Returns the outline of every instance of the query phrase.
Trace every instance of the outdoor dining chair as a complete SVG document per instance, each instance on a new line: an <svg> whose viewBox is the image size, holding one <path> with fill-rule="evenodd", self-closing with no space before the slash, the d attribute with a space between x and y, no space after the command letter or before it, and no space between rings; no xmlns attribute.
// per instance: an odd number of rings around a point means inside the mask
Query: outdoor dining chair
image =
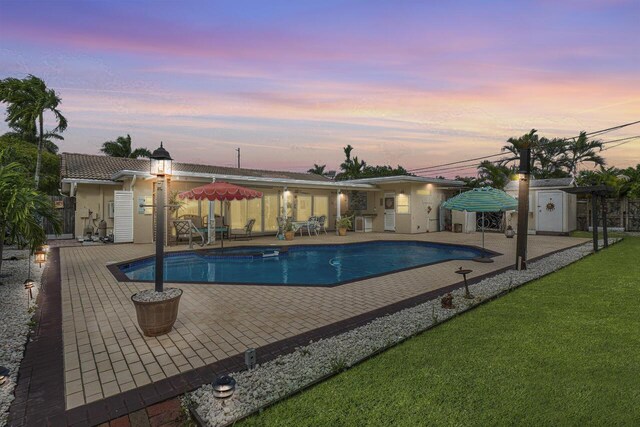
<svg viewBox="0 0 640 427"><path fill-rule="evenodd" d="M248 240L252 239L252 229L254 225L256 220L254 219L249 219L246 225L241 229L232 229L231 231L231 235L234 239L243 238L247 239Z"/></svg>
<svg viewBox="0 0 640 427"><path fill-rule="evenodd" d="M327 217L326 215L320 215L322 216L318 217L318 227L319 231L323 231L326 235L327 233L328 235L326 227Z"/></svg>
<svg viewBox="0 0 640 427"><path fill-rule="evenodd" d="M301 237L304 229L305 230L306 230L310 237L312 232L316 234L317 236L319 233L319 222L317 217L313 216L307 220L306 224L303 224L299 229Z"/></svg>

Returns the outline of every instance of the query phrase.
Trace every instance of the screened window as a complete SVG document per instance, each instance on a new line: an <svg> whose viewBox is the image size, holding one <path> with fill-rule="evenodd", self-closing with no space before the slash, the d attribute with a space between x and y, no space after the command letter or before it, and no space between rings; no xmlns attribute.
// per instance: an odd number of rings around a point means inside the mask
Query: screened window
<svg viewBox="0 0 640 427"><path fill-rule="evenodd" d="M264 208L264 231L275 231L278 229L277 222L277 218L279 215L279 211L278 194L264 194L262 200Z"/></svg>
<svg viewBox="0 0 640 427"><path fill-rule="evenodd" d="M399 214L406 214L410 213L410 199L408 195L404 194L398 194L396 198L396 212Z"/></svg>
<svg viewBox="0 0 640 427"><path fill-rule="evenodd" d="M297 199L296 220L299 221L307 221L312 214L312 197L309 195L298 195Z"/></svg>
<svg viewBox="0 0 640 427"><path fill-rule="evenodd" d="M328 217L329 209L329 200L328 196L313 196L313 214L318 217L324 215Z"/></svg>

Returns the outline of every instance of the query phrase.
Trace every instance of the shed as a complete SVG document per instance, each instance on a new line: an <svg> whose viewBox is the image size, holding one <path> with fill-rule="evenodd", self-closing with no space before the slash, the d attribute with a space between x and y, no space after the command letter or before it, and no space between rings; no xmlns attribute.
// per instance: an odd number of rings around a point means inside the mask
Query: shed
<svg viewBox="0 0 640 427"><path fill-rule="evenodd" d="M577 229L577 198L575 194L568 193L562 190L574 187L575 183L574 178L555 178L553 179L545 179L531 180L530 184L529 215L529 234L566 234ZM511 181L504 189L509 195L518 198L519 181ZM517 212L513 212L507 220L507 224L517 229Z"/></svg>

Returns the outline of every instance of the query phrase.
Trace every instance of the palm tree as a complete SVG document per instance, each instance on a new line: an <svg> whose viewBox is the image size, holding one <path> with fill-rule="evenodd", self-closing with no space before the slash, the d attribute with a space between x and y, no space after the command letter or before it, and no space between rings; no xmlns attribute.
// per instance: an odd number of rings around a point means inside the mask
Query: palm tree
<svg viewBox="0 0 640 427"><path fill-rule="evenodd" d="M114 157L118 157L131 158L135 159L141 157L151 157L151 152L145 148L138 148L132 151L132 143L130 135L128 133L126 137L119 136L115 141L108 141L103 143L100 151L109 156Z"/></svg>
<svg viewBox="0 0 640 427"><path fill-rule="evenodd" d="M585 131L582 131L577 139L575 138L568 144L561 159L562 162L568 170L572 177L577 177L577 170L579 165L583 163L592 163L596 166L605 166L605 159L596 152L602 151L604 145L602 141L598 140L589 140Z"/></svg>
<svg viewBox="0 0 640 427"><path fill-rule="evenodd" d="M33 252L37 246L42 245L46 240L45 231L41 225L41 219L47 219L53 226L55 233L60 233L61 229L59 217L48 196L40 192L33 186L33 182L26 178L24 168L21 164L14 162L8 163L4 152L0 152L0 271L2 266L2 254L7 230L9 230L9 237L15 240L25 242Z"/></svg>
<svg viewBox="0 0 640 427"><path fill-rule="evenodd" d="M36 189L38 188L40 180L41 159L45 136L44 125L44 113L48 111L53 113L56 119L57 125L52 131L56 133L62 132L66 129L68 124L66 119L58 109L61 100L54 90L48 88L43 80L33 75L28 75L25 79L7 78L0 81L0 102L8 103L6 120L10 127L29 130L37 128L39 132L38 147L38 154L36 163L35 176Z"/></svg>
<svg viewBox="0 0 640 427"><path fill-rule="evenodd" d="M325 173L326 164L324 165L319 165L314 163L314 164L313 168L310 168L307 172L311 174L322 175L320 176L325 176L326 172Z"/></svg>
<svg viewBox="0 0 640 427"><path fill-rule="evenodd" d="M347 146L343 148L345 155L345 161L341 163L340 168L342 172L336 175L336 180L341 180L354 179L359 178L367 166L366 162L363 160L359 160L357 156L352 158L351 155L353 148L351 145L347 145Z"/></svg>
<svg viewBox="0 0 640 427"><path fill-rule="evenodd" d="M479 182L485 185L488 185L495 188L502 189L507 185L510 179L510 175L512 174L512 169L506 166L494 163L486 159L485 161L481 162L478 168Z"/></svg>

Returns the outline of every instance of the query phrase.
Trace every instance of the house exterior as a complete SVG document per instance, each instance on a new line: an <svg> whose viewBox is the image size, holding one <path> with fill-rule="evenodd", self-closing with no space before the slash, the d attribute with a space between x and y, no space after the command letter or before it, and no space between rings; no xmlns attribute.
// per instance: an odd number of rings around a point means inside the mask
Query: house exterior
<svg viewBox="0 0 640 427"><path fill-rule="evenodd" d="M327 215L329 229L334 229L337 216L355 215L357 231L412 233L434 232L442 229L439 216L439 204L459 190L463 184L459 181L407 176L363 179L347 181L334 181L322 176L306 173L245 169L174 162L172 175L168 180L168 194L185 191L214 180L225 181L263 191L262 199L229 202L224 211L224 221L232 228L242 228L250 218L255 219L254 234L276 234L278 217L285 211L296 220L304 220L313 215ZM154 212L153 205L155 179L149 172L149 159L132 159L72 153L61 153L61 193L75 199L75 237L80 237L106 226L106 234L115 234L117 242L151 243L154 238ZM169 214L169 220L186 215L207 221L209 209L207 201L188 201L177 212ZM213 208L216 215L223 215L221 203L216 202Z"/></svg>
<svg viewBox="0 0 640 427"><path fill-rule="evenodd" d="M563 188L573 187L575 183L574 178L560 178L556 179L530 180L528 229L530 234L566 234L577 229L577 199L575 194L566 193ZM516 180L509 183L505 188L505 192L517 199L520 180ZM507 224L517 230L518 212L514 212L507 216Z"/></svg>

